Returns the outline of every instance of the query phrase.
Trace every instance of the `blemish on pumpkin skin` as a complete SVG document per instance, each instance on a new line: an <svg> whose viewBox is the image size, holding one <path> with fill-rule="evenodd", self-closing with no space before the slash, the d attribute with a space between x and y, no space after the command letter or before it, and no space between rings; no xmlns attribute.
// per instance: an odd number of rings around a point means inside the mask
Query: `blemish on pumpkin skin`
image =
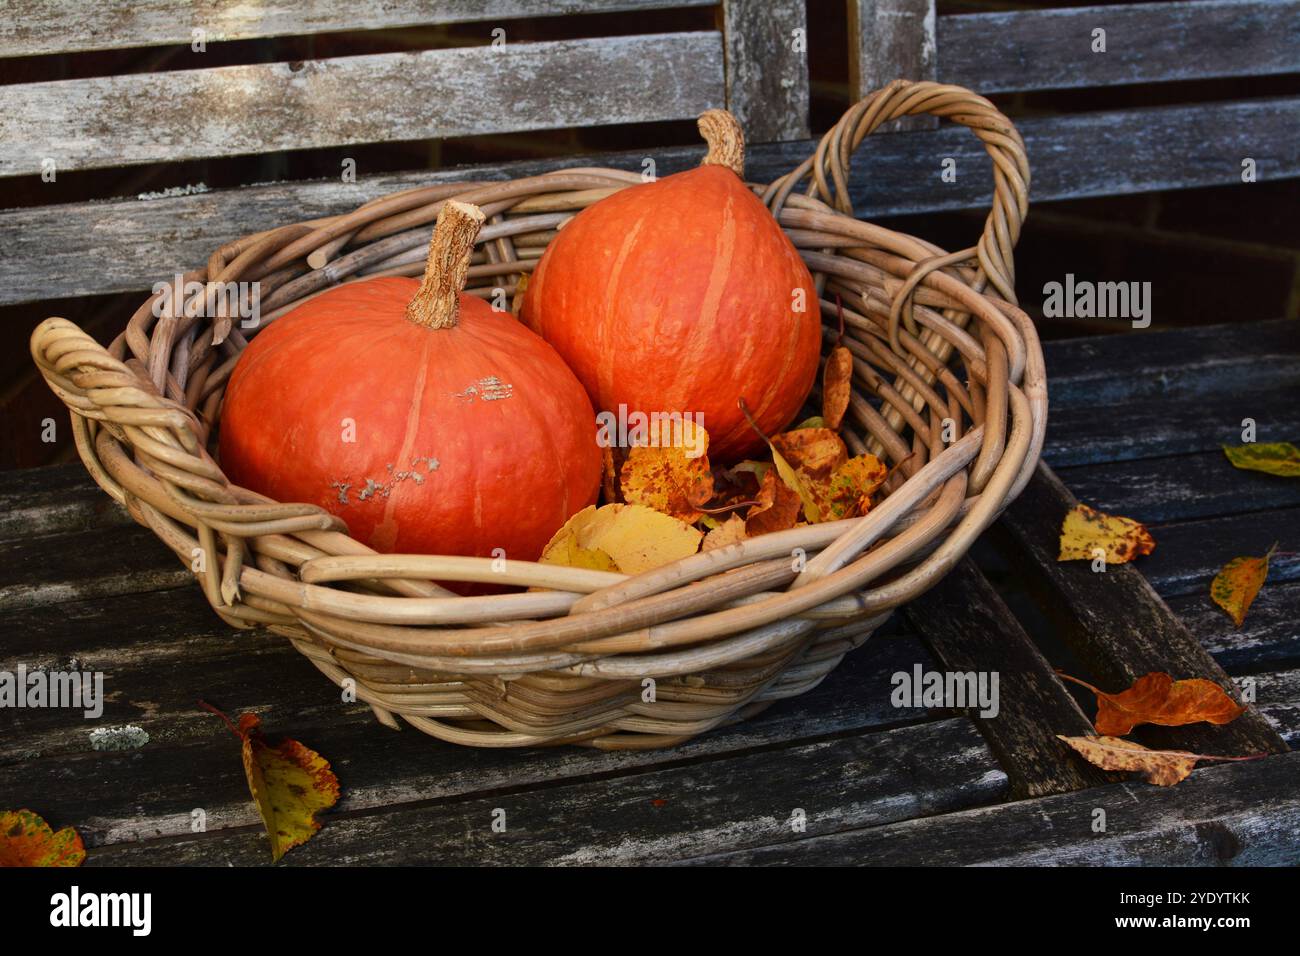
<svg viewBox="0 0 1300 956"><path fill-rule="evenodd" d="M495 374L480 379L459 392L453 392L452 396L464 404L472 403L476 397L483 401L495 401L509 398L513 396L513 384L503 382Z"/></svg>

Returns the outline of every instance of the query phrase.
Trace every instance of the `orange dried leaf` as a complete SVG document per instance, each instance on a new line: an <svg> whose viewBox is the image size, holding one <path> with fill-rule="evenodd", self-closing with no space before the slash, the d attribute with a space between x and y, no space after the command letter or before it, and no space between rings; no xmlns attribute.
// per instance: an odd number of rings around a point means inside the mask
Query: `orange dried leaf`
<svg viewBox="0 0 1300 956"><path fill-rule="evenodd" d="M635 574L675 561L699 551L703 533L676 518L639 505L609 504L601 507L589 506L571 517L549 542L538 561L543 563Z"/></svg>
<svg viewBox="0 0 1300 956"><path fill-rule="evenodd" d="M799 494L782 479L775 468L767 468L755 500L759 503L751 507L746 516L745 523L746 536L750 537L793 528L798 521L803 504Z"/></svg>
<svg viewBox="0 0 1300 956"><path fill-rule="evenodd" d="M1066 516L1062 525L1058 561L1079 560L1091 560L1097 557L1097 549L1103 551L1106 562L1112 564L1126 563L1139 556L1149 554L1154 550L1155 542L1147 528L1139 522L1125 517L1108 515L1083 504L1078 504Z"/></svg>
<svg viewBox="0 0 1300 956"><path fill-rule="evenodd" d="M835 347L827 358L823 375L823 406L822 417L825 421L825 427L834 430L839 429L849 405L852 381L853 365L852 354L848 348L841 345Z"/></svg>
<svg viewBox="0 0 1300 956"><path fill-rule="evenodd" d="M520 317L523 302L525 298L530 279L529 274L523 274L519 276L515 294L512 299L511 308L513 316L516 318Z"/></svg>
<svg viewBox="0 0 1300 956"><path fill-rule="evenodd" d="M708 551L734 544L746 539L746 521L734 514L729 516L714 529L705 535L701 550Z"/></svg>
<svg viewBox="0 0 1300 956"><path fill-rule="evenodd" d="M77 867L83 863L86 855L82 838L70 825L55 832L41 816L28 809L0 812L0 867Z"/></svg>
<svg viewBox="0 0 1300 956"><path fill-rule="evenodd" d="M278 862L288 850L307 842L321 827L315 815L335 805L340 795L339 783L328 762L315 751L288 737L271 747L260 730L260 718L251 713L242 714L236 726L225 714L200 701L201 706L222 718L241 741L243 766L250 791L269 837L273 860Z"/></svg>
<svg viewBox="0 0 1300 956"><path fill-rule="evenodd" d="M1211 585L1211 598L1228 613L1237 627L1241 626L1250 607L1269 574L1269 561L1276 548L1276 542L1263 557L1239 557L1228 562L1216 576Z"/></svg>
<svg viewBox="0 0 1300 956"><path fill-rule="evenodd" d="M631 448L620 474L622 494L627 503L642 505L689 523L696 521L704 513L700 510L714 495L713 475L707 458L708 436L703 427L685 419L671 437L671 444L639 445Z"/></svg>
<svg viewBox="0 0 1300 956"><path fill-rule="evenodd" d="M1124 735L1140 724L1156 724L1164 726L1179 726L1201 722L1225 724L1237 718L1245 709L1235 701L1217 683L1199 678L1175 681L1168 673L1152 672L1138 679L1129 689L1117 694L1106 693L1081 680L1062 674L1064 678L1087 688L1097 696L1098 710L1095 726L1100 735Z"/></svg>
<svg viewBox="0 0 1300 956"><path fill-rule="evenodd" d="M1137 771L1147 782L1161 786L1173 786L1185 779L1199 761L1241 761L1257 759L1264 754L1241 757L1210 756L1178 751L1161 751L1151 750L1136 743L1112 736L1084 737L1057 736L1093 765L1106 771Z"/></svg>
<svg viewBox="0 0 1300 956"><path fill-rule="evenodd" d="M605 444L602 448L602 487L604 503L615 503L621 500L618 478L620 467L616 458L614 448Z"/></svg>
<svg viewBox="0 0 1300 956"><path fill-rule="evenodd" d="M848 459L844 442L835 432L824 428L806 428L783 433L774 437L771 442L776 468L780 475L801 497L805 519L814 523L833 520L832 485L837 471Z"/></svg>

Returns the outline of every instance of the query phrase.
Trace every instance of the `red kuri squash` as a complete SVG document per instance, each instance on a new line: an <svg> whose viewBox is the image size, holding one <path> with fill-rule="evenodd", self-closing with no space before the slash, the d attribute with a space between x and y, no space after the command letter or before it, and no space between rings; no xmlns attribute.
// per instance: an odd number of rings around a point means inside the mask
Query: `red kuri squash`
<svg viewBox="0 0 1300 956"><path fill-rule="evenodd" d="M592 407L581 385L550 346L509 315L462 291L483 213L474 206L448 201L438 216L423 282L403 277L374 278L341 285L307 302L267 327L248 346L229 381L221 421L220 448L222 467L232 481L281 501L315 503L344 519L354 537L382 552L491 556L501 548L507 557L534 561L555 531L573 514L596 500L602 466Z"/></svg>
<svg viewBox="0 0 1300 956"><path fill-rule="evenodd" d="M710 147L701 167L622 190L591 205L568 222L546 249L528 286L522 312L524 321L555 347L583 383L598 410L644 414L697 413L710 437L709 454L714 460L734 460L762 447L737 405L742 397L765 433L777 433L798 413L816 378L821 338L818 296L810 273L772 215L742 180L744 147L740 127L728 112L713 109L700 116L699 127Z"/></svg>

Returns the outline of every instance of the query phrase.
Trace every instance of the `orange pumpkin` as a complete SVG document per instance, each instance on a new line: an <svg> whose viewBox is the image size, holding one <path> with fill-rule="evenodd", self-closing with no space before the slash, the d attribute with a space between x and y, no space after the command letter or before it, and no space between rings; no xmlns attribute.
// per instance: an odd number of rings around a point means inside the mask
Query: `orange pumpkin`
<svg viewBox="0 0 1300 956"><path fill-rule="evenodd" d="M799 411L817 375L821 342L819 300L810 273L768 209L743 182L743 138L733 116L715 109L700 117L699 127L711 147L701 167L621 190L589 206L567 223L546 249L529 284L522 309L522 319L552 344L581 380L598 409L615 413L695 413L710 436L710 458L731 461L760 449L762 443L737 407L742 397L765 433L778 433Z"/></svg>
<svg viewBox="0 0 1300 956"><path fill-rule="evenodd" d="M229 381L221 421L221 466L234 482L283 502L312 502L343 518L355 538L383 552L494 556L533 560L568 517L596 500L602 470L592 408L584 390L552 348L509 315L462 291L482 214L476 207L449 201L438 217L423 282L403 277L374 278L341 285L305 303L268 326L248 346Z"/></svg>

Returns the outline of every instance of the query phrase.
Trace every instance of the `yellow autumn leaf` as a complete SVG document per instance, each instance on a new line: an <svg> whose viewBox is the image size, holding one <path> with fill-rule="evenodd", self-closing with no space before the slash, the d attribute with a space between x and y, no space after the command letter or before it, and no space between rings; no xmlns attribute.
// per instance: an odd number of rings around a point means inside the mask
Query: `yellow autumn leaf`
<svg viewBox="0 0 1300 956"><path fill-rule="evenodd" d="M1275 543L1262 557L1238 557L1228 562L1215 577L1211 585L1211 596L1214 602L1228 613L1237 627L1241 626L1250 607L1269 574L1269 562L1277 547Z"/></svg>
<svg viewBox="0 0 1300 956"><path fill-rule="evenodd" d="M620 483L623 500L630 504L642 505L689 523L696 521L703 513L700 509L713 497L714 482L707 455L708 435L704 428L688 420L682 420L680 429L674 427L668 443L637 445L631 448L621 470Z"/></svg>
<svg viewBox="0 0 1300 956"><path fill-rule="evenodd" d="M1078 504L1066 516L1062 525L1058 561L1094 559L1096 549L1102 549L1106 562L1112 564L1126 563L1141 555L1150 554L1156 545L1145 525L1127 517L1107 515L1083 504Z"/></svg>
<svg viewBox="0 0 1300 956"><path fill-rule="evenodd" d="M888 477L888 468L874 455L864 454L848 460L838 467L831 481L829 521L866 515L871 507L871 498Z"/></svg>
<svg viewBox="0 0 1300 956"><path fill-rule="evenodd" d="M592 568L635 574L669 563L698 552L703 536L702 532L675 518L641 505L615 503L599 507L589 506L571 517L549 542L539 559L541 563Z"/></svg>
<svg viewBox="0 0 1300 956"><path fill-rule="evenodd" d="M1300 477L1300 450L1290 443L1280 442L1276 443L1251 443L1241 446L1224 446L1224 451L1231 464L1238 469L1258 471L1285 477Z"/></svg>

